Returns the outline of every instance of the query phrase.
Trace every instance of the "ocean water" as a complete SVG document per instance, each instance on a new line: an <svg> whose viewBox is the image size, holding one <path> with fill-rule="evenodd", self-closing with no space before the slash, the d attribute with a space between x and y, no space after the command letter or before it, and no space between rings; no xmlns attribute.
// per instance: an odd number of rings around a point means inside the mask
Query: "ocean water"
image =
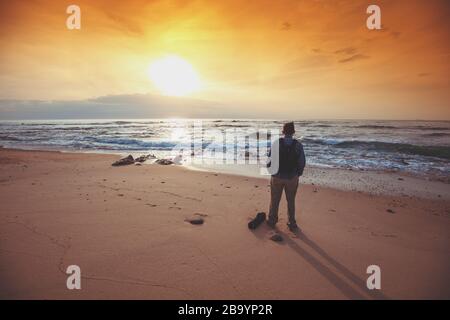
<svg viewBox="0 0 450 320"><path fill-rule="evenodd" d="M191 150L194 144L200 145L202 149L215 148L214 155L220 157L230 153L252 155L256 155L263 145L270 145L269 139L262 134L255 139L257 133L272 132L272 139L280 129L284 121L276 120L235 120L217 119L199 120L177 119L146 119L142 120L66 120L28 121L0 121L0 146L17 148L89 152L128 153L152 153L160 157L174 156L174 147L177 152ZM297 131L296 136L303 142L308 165L363 170L395 171L450 182L450 121L382 121L340 120L338 121L295 121ZM239 138L244 137L245 144L237 144L234 139L223 140L234 135ZM199 154L188 151L195 157Z"/></svg>

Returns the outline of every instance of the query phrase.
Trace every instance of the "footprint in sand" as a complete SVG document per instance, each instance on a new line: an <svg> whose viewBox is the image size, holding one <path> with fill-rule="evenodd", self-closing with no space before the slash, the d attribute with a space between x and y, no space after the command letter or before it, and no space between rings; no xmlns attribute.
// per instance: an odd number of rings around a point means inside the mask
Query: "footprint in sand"
<svg viewBox="0 0 450 320"><path fill-rule="evenodd" d="M193 215L201 217L208 217L208 215L206 214L200 213L196 213Z"/></svg>
<svg viewBox="0 0 450 320"><path fill-rule="evenodd" d="M196 213L191 217L189 217L185 219L185 222L189 222L190 224L197 225L201 225L205 222L204 218L207 217L208 217L208 215L203 213Z"/></svg>
<svg viewBox="0 0 450 320"><path fill-rule="evenodd" d="M190 223L194 225L202 225L204 223L204 219L203 218L195 217L193 218L186 218L185 221Z"/></svg>
<svg viewBox="0 0 450 320"><path fill-rule="evenodd" d="M270 241L271 240L275 242L281 242L283 241L283 237L280 234L276 233L274 234L270 237Z"/></svg>

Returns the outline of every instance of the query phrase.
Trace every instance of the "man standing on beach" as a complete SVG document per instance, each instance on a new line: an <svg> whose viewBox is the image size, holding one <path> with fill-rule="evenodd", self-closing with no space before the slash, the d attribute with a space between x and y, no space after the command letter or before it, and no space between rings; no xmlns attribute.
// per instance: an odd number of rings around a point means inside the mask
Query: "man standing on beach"
<svg viewBox="0 0 450 320"><path fill-rule="evenodd" d="M276 151L278 148L278 170L272 173L270 185L271 187L271 197L269 215L267 223L270 227L274 228L278 220L278 210L281 197L284 189L288 206L288 216L289 220L288 225L289 229L294 232L298 229L295 217L295 199L298 186L299 178L303 173L306 161L302 144L298 140L293 137L295 131L294 122L284 123L282 132L284 136L276 141L272 147L271 152L274 151L276 157Z"/></svg>

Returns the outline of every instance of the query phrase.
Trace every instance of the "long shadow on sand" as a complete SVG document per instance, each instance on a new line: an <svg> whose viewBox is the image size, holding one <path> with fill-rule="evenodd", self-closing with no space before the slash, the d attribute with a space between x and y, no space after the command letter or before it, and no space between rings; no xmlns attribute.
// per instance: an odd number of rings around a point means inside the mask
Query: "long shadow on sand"
<svg viewBox="0 0 450 320"><path fill-rule="evenodd" d="M340 263L326 253L323 249L301 232L297 232L297 236L301 241L312 249L338 271L338 274L332 270L326 265L303 248L287 234L277 229L276 230L283 238L285 243L314 268L349 299L357 299L361 300L369 298L376 299L387 299L389 298L379 291L369 291L364 280L361 279ZM267 233L271 231L267 226L262 226L252 232L259 238L266 238ZM354 284L360 291L356 290L356 289L344 280L342 276ZM361 291L367 295L362 294Z"/></svg>

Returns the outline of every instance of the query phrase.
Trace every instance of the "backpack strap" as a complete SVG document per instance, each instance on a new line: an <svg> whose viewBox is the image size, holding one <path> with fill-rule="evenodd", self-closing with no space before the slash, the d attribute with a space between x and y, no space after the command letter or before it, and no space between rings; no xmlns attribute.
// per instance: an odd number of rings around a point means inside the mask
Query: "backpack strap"
<svg viewBox="0 0 450 320"><path fill-rule="evenodd" d="M296 145L297 147L298 140L294 138L292 138L292 142L291 147L294 147L295 151L296 149ZM285 144L285 141L283 137L282 137L280 138L279 139L280 146L282 142L283 146L287 146Z"/></svg>
<svg viewBox="0 0 450 320"><path fill-rule="evenodd" d="M297 144L299 143L297 139L293 138L293 143L292 144L295 150L296 150Z"/></svg>

